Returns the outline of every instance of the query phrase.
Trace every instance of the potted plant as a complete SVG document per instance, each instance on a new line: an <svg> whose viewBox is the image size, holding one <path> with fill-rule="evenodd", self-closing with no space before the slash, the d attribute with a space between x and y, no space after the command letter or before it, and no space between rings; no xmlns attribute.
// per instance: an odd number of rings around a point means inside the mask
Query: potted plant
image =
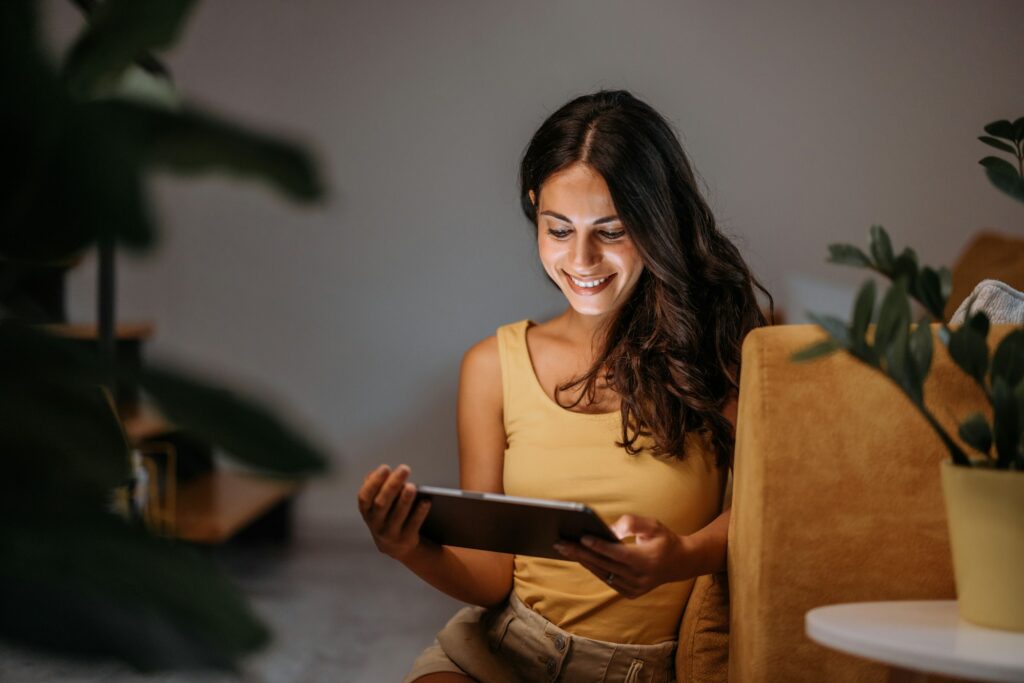
<svg viewBox="0 0 1024 683"><path fill-rule="evenodd" d="M809 315L827 334L827 338L794 354L793 361L807 361L842 350L888 377L899 387L940 438L950 456L940 464L960 613L964 619L990 627L1024 632L1024 326L1012 329L995 344L989 343L990 321L983 311L968 315L965 323L954 328L944 321L943 313L953 285L950 270L920 265L913 249L905 248L897 255L884 228L876 225L871 227L868 253L848 244L830 244L828 262L868 269L891 282L875 315L876 287L874 280L865 281L855 298L850 323L831 316ZM959 442L951 436L924 402L924 386L932 361L936 337L951 359L978 387L985 401L980 410L958 420ZM986 126L982 142L1016 155L1017 167L995 156L980 161L994 186L1024 202L1024 117L1015 122L999 121ZM925 312L912 325L910 300L916 301Z"/></svg>
<svg viewBox="0 0 1024 683"><path fill-rule="evenodd" d="M101 269L100 317L106 342L113 342L113 257L115 249L152 250L158 239L145 187L154 168L187 175L222 170L260 180L298 202L314 200L323 192L311 154L288 141L250 130L167 95L172 89L150 53L172 46L195 0L74 0L90 17L59 70L47 57L37 29L38 3L27 0L0 2L0 92L4 97L7 163L18 173L0 188L0 505L0 639L69 655L118 658L144 671L198 666L236 669L242 657L267 643L269 632L209 556L186 544L158 536L134 520L124 520L109 511L111 493L130 475L129 448L105 389L124 379L140 387L167 418L250 466L281 477L302 478L325 470L327 454L266 405L183 369L154 362L132 368L46 332L19 315L6 275L20 266L70 263L86 250L98 247L109 259Z"/></svg>

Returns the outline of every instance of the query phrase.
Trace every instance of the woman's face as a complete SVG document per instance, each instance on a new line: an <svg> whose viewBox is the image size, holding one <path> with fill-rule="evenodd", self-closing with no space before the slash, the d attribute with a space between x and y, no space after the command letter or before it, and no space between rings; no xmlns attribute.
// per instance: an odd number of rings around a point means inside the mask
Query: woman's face
<svg viewBox="0 0 1024 683"><path fill-rule="evenodd" d="M585 164L577 163L548 177L541 187L537 217L537 234L539 255L547 273L560 288L574 310L583 315L603 315L613 312L629 298L643 270L643 264L634 244L618 217L606 183L601 175ZM536 205L537 199L531 190L530 198Z"/></svg>

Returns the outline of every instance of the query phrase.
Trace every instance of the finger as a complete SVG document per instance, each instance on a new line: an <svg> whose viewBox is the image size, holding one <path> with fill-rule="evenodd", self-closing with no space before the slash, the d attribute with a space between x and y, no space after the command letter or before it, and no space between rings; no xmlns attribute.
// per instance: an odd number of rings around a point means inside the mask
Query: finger
<svg viewBox="0 0 1024 683"><path fill-rule="evenodd" d="M390 470L389 466L385 464L370 472L366 477L358 495L358 507L365 520L368 519L373 506L373 500L377 495L381 486L384 482Z"/></svg>
<svg viewBox="0 0 1024 683"><path fill-rule="evenodd" d="M418 502L412 513L409 516L405 525L402 530L402 534L418 535L424 521L428 515L431 505L430 500L425 499Z"/></svg>
<svg viewBox="0 0 1024 683"><path fill-rule="evenodd" d="M584 549L592 553L606 558L612 561L623 564L630 564L632 558L630 549L636 546L625 544L621 542L617 543L611 542L589 535L584 535L581 539L581 543Z"/></svg>
<svg viewBox="0 0 1024 683"><path fill-rule="evenodd" d="M410 509L415 499L416 487L410 483L405 483L398 494L396 502L393 506L391 512L387 518L385 526L385 533L389 535L399 535L408 515Z"/></svg>
<svg viewBox="0 0 1024 683"><path fill-rule="evenodd" d="M373 505L370 522L372 527L378 531L382 529L391 510L392 505L410 473L409 467L400 464L388 477L373 500Z"/></svg>
<svg viewBox="0 0 1024 683"><path fill-rule="evenodd" d="M643 536L657 533L660 523L656 518L650 517L645 517L629 514L622 516L614 523L609 527L618 538L622 539L629 536Z"/></svg>
<svg viewBox="0 0 1024 683"><path fill-rule="evenodd" d="M589 564L598 567L604 571L604 577L609 573L613 573L617 575L632 576L633 572L631 566L591 551L581 545L573 543L560 543L555 546L566 560Z"/></svg>

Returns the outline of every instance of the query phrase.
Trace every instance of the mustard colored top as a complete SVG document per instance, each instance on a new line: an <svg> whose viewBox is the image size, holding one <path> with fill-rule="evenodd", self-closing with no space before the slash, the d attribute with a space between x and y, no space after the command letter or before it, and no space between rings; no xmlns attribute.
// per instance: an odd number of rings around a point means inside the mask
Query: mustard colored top
<svg viewBox="0 0 1024 683"><path fill-rule="evenodd" d="M726 469L715 468L713 453L702 438L688 437L685 459L654 458L647 449L634 457L614 443L622 438L620 412L591 414L568 411L545 393L536 377L526 342L526 330L533 322L526 320L498 327L497 337L502 373L505 429L507 438L503 469L504 494L579 502L589 505L609 526L623 514L655 517L678 534L692 534L713 520L721 511ZM577 562L517 555L514 559L514 593L527 605L567 632L599 640L635 644L655 644L675 639L694 580L666 583L635 599L627 599ZM645 436L637 444L654 443Z"/></svg>

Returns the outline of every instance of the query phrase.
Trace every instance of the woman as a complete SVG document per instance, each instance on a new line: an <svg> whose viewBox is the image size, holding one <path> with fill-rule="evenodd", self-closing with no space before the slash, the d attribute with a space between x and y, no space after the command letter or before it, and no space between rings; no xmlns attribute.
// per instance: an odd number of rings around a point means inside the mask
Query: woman
<svg viewBox="0 0 1024 683"><path fill-rule="evenodd" d="M654 110L625 91L603 91L571 100L546 120L527 147L520 169L521 207L536 230L538 252L546 273L568 300L567 310L540 325L525 320L505 326L467 351L462 362L458 407L461 488L587 503L608 521L618 537L634 536L634 543L612 544L588 537L559 547L563 561L436 545L418 536L430 504L411 507L416 492L407 466L382 466L368 475L359 493L359 507L378 547L446 594L475 606L461 609L416 661L405 681L433 682L479 680L672 681L678 625L695 576L724 570L729 512L721 510L727 467L731 467L740 348L745 333L766 323L753 292L759 286L733 244L715 228L714 218L698 190L693 171L670 125Z"/></svg>

